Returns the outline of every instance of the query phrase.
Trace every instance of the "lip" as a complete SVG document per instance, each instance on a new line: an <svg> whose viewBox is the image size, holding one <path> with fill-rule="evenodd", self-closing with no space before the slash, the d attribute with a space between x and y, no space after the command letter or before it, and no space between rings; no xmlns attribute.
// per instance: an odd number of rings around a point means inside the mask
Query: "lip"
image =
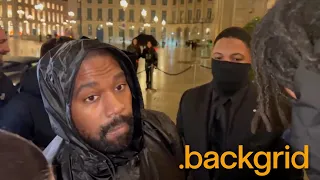
<svg viewBox="0 0 320 180"><path fill-rule="evenodd" d="M111 129L113 130L109 131L107 135L109 136L113 136L116 135L121 134L125 131L127 130L124 130L128 128L128 125L124 123L123 123L121 124L120 124L113 128Z"/></svg>

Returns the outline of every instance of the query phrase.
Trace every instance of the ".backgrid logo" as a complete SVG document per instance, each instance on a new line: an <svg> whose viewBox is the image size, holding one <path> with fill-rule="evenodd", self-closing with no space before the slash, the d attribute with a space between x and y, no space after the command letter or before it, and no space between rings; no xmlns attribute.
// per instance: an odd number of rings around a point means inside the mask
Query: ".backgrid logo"
<svg viewBox="0 0 320 180"><path fill-rule="evenodd" d="M231 169L236 168L243 169L245 165L251 169L255 169L254 171L257 175L261 176L265 176L269 174L272 169L278 169L278 159L281 155L285 157L285 168L288 169L290 168L290 164L297 169L307 169L309 166L309 162L308 158L309 158L308 152L309 148L307 144L304 147L304 151L299 151L292 153L283 151L277 152L265 152L261 151L254 154L253 159L253 165L248 159L254 152L249 152L244 155L243 152L243 145L239 145L238 151L238 155L231 151L224 152L220 158L217 152L212 151L206 152L204 156L205 160L203 161L202 155L198 152L194 151L190 152L190 146L186 144L185 149L185 165L180 164L179 169L199 169L202 165L207 169L219 169L220 165L226 169ZM238 160L230 164L226 164L225 160L227 156L231 156L233 158ZM195 166L190 163L190 156L197 156L198 162ZM303 157L304 161L300 165L296 163L296 159L299 155ZM265 164L260 164L258 160L262 156L267 160ZM290 149L290 145L286 145L284 149L288 150Z"/></svg>

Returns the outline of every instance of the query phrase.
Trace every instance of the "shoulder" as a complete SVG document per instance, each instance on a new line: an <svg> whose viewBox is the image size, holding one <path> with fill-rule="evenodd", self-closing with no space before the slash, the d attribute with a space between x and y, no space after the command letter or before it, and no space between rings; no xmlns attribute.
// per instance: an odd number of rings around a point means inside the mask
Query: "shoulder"
<svg viewBox="0 0 320 180"><path fill-rule="evenodd" d="M171 119L165 113L157 111L151 110L147 110L145 109L141 111L142 116L142 120L145 122L151 123L152 124L159 128L166 128L171 127L169 126L175 127L175 125Z"/></svg>
<svg viewBox="0 0 320 180"><path fill-rule="evenodd" d="M211 92L212 88L211 83L208 83L206 84L189 89L184 92L181 98L181 103L185 102L186 101L194 101L198 99L202 99L202 97L206 97L205 95Z"/></svg>

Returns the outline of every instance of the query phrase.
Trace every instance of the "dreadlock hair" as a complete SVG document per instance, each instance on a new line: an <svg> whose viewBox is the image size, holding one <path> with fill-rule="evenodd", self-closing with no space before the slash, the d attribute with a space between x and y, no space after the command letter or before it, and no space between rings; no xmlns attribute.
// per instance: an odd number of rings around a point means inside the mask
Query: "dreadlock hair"
<svg viewBox="0 0 320 180"><path fill-rule="evenodd" d="M280 126L279 125L285 126L290 125L290 118L286 117L285 110L282 105L285 103L290 104L290 98L284 90L284 88L288 88L294 91L294 75L300 63L303 62L309 70L320 73L320 58L319 54L314 53L314 45L320 37L320 0L280 0L275 5L266 15L257 26L253 34L252 47L252 66L255 72L255 76L258 87L258 99L259 109L263 122L269 131ZM273 118L276 113L281 119Z"/></svg>
<svg viewBox="0 0 320 180"><path fill-rule="evenodd" d="M0 173L1 179L12 180L19 180L23 179L28 180L48 180L52 178L52 174L51 173L50 168L45 158L40 149L30 142L23 138L17 135L7 132L3 130L0 130Z"/></svg>

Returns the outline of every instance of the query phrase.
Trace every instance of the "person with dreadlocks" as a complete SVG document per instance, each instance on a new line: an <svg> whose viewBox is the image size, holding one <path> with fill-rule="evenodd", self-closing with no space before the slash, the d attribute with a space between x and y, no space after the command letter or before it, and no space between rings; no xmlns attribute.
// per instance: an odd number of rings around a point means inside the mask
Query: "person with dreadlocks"
<svg viewBox="0 0 320 180"><path fill-rule="evenodd" d="M320 178L320 112L320 12L320 1L316 0L280 0L275 5L267 14L256 28L252 42L253 48L253 68L256 74L256 80L258 84L259 104L259 110L263 118L261 122L267 126L270 131L274 131L279 127L289 125L291 130L290 141L292 147L296 150L304 150L304 145L309 145L309 169L305 169L310 180L319 180ZM292 118L290 119L284 116L284 111L282 107L278 102L283 99L292 104ZM274 119L274 114L271 113L274 107L281 119ZM274 104L270 104L273 100Z"/></svg>
<svg viewBox="0 0 320 180"><path fill-rule="evenodd" d="M256 86L251 82L249 74L251 67L250 43L251 39L250 35L243 29L238 27L231 27L222 31L215 40L212 55L212 72L214 79L210 82L204 85L186 91L181 98L180 105L177 117L177 127L186 144L190 146L190 151L196 151L203 155L208 151L215 151L221 156L224 152L229 151L238 152L239 145L243 145L244 155L249 151L276 151L284 148L286 144L281 137L281 133L270 133L262 126L257 133L251 133L251 123L252 119L259 118L259 114L256 112L257 98ZM248 179L267 179L271 180L275 178L279 179L303 179L303 174L301 170L289 169L285 169L284 164L284 158L279 158L278 165L279 169L273 170L265 176L258 176L253 169L246 167L242 169L228 169L222 168L209 170L202 167L196 170L192 170L190 173L195 180L206 180L217 179L221 180ZM231 158L226 158L226 164L232 164L238 160ZM197 158L190 158L191 164L197 164ZM254 154L247 160L253 165L253 158ZM259 163L265 163L265 160L259 160Z"/></svg>

